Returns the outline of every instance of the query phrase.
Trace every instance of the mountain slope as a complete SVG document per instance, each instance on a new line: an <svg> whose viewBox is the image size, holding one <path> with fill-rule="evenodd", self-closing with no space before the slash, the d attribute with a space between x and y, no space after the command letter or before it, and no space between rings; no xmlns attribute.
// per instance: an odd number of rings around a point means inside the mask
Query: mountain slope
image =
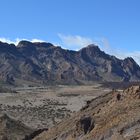
<svg viewBox="0 0 140 140"><path fill-rule="evenodd" d="M69 118L63 121L56 126L50 129L46 132L44 132L37 136L34 140L139 140L140 138L140 111L139 113L140 107L140 86L133 86L123 91L114 91L105 95L96 98L91 101L89 101L87 105L80 111L75 114Z"/></svg>
<svg viewBox="0 0 140 140"><path fill-rule="evenodd" d="M86 83L92 81L136 81L140 80L140 68L132 58L128 58L121 60L113 56L111 56L100 50L98 46L92 44L78 51L65 50L50 43L40 43L38 42L34 43L27 41L20 41L18 45L9 44L0 42L0 78L1 82L5 82L11 84L25 84L23 83L30 84L34 83L41 84L75 84Z"/></svg>

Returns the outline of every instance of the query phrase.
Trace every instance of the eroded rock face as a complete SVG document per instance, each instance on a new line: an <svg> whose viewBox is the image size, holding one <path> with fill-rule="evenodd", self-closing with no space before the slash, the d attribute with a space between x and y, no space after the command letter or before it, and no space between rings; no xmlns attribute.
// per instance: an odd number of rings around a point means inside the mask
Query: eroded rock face
<svg viewBox="0 0 140 140"><path fill-rule="evenodd" d="M133 86L123 91L113 91L103 96L98 97L89 102L88 101L88 106L77 113L56 126L48 130L48 132L43 133L33 139L36 140L54 140L52 139L59 140L112 140L136 140L140 139L140 100L139 96L140 86Z"/></svg>
<svg viewBox="0 0 140 140"><path fill-rule="evenodd" d="M78 51L72 51L63 49L58 46L54 46L53 44L44 42L39 44L39 42L33 43L25 40L20 42L17 46L10 44L0 42L0 80L7 83L12 84L43 84L80 84L87 83L93 81L136 81L140 80L140 68L132 58L127 58L123 60L118 59L114 56L111 56L102 51L101 51L99 47L93 44L87 46Z"/></svg>

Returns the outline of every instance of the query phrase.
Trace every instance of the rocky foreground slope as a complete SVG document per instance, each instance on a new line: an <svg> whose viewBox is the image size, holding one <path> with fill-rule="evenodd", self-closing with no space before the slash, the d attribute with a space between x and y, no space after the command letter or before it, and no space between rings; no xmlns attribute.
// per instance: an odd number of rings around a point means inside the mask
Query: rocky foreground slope
<svg viewBox="0 0 140 140"><path fill-rule="evenodd" d="M46 132L44 132L37 136L34 140L139 140L140 138L140 86L133 86L123 91L114 91L105 95L96 98L91 101L88 101L86 106L83 108L77 113L71 117L63 121L56 126L50 129Z"/></svg>
<svg viewBox="0 0 140 140"><path fill-rule="evenodd" d="M17 85L21 85L26 84L31 85L36 83L37 85L40 84L77 84L99 81L139 81L140 79L140 68L135 61L131 58L127 58L123 60L118 59L114 56L109 55L104 52L100 50L98 46L92 44L78 51L72 51L63 49L60 47L52 45L54 44L44 42L43 44L38 42L34 43L27 41L20 41L18 45L4 43L0 42L0 83L7 83Z"/></svg>

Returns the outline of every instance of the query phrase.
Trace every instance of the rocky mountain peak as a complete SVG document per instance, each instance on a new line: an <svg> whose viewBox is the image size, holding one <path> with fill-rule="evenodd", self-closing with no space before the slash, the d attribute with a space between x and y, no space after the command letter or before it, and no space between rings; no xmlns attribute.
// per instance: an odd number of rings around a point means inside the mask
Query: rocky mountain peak
<svg viewBox="0 0 140 140"><path fill-rule="evenodd" d="M133 62L131 63L135 62L133 58L132 57L128 57L123 60L127 62Z"/></svg>
<svg viewBox="0 0 140 140"><path fill-rule="evenodd" d="M89 44L89 45L79 50L80 51L84 51L88 50L93 51L100 51L100 49L97 45L93 44Z"/></svg>
<svg viewBox="0 0 140 140"><path fill-rule="evenodd" d="M26 48L30 49L41 48L47 48L54 47L54 45L50 43L44 42L32 42L24 40L23 40L19 42L17 46L17 48Z"/></svg>
<svg viewBox="0 0 140 140"><path fill-rule="evenodd" d="M89 48L94 48L99 49L98 45L92 44L90 44L86 47Z"/></svg>
<svg viewBox="0 0 140 140"><path fill-rule="evenodd" d="M134 73L136 73L138 68L139 68L139 66L134 60L132 57L129 57L125 58L123 62L124 66L124 67L128 67L131 68L131 71L132 69Z"/></svg>
<svg viewBox="0 0 140 140"><path fill-rule="evenodd" d="M28 47L33 46L33 43L29 41L23 40L19 42L17 46L19 48L24 47Z"/></svg>

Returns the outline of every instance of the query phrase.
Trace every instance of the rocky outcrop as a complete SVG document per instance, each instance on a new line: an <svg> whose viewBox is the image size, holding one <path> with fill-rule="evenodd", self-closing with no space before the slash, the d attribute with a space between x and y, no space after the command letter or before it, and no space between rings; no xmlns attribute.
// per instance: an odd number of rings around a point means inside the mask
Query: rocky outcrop
<svg viewBox="0 0 140 140"><path fill-rule="evenodd" d="M27 41L20 41L18 45L9 44L0 42L0 81L3 82L16 85L27 84L29 85L36 84L83 84L91 82L99 82L108 81L112 82L129 81L140 81L140 68L135 61L131 58L127 58L123 60L118 59L114 56L111 56L102 51L101 51L99 47L93 44L87 46L78 51L72 51L63 49L58 46L54 46L53 44L44 42L43 44L38 42L34 43Z"/></svg>

